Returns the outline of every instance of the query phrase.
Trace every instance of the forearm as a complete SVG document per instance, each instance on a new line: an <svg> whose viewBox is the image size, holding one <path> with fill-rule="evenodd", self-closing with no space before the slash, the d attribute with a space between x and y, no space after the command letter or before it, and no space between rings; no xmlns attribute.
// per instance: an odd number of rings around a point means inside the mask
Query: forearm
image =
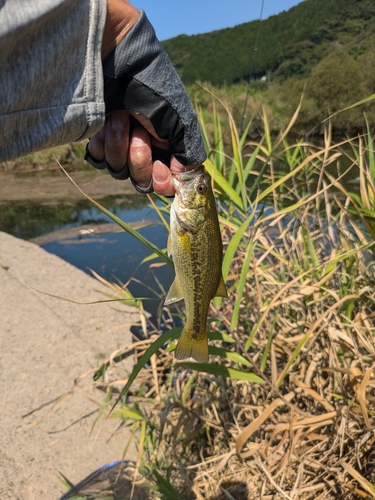
<svg viewBox="0 0 375 500"><path fill-rule="evenodd" d="M107 0L107 13L102 42L102 60L104 61L110 53L121 41L131 29L136 22L139 16L139 11L126 0Z"/></svg>
<svg viewBox="0 0 375 500"><path fill-rule="evenodd" d="M101 0L46 0L37 3L33 0L13 0L5 3L0 12L0 65L1 69L0 98L0 161L8 160L39 150L90 136L100 129L104 121L105 111L103 96L103 79L101 59L102 38L106 14L106 5Z"/></svg>

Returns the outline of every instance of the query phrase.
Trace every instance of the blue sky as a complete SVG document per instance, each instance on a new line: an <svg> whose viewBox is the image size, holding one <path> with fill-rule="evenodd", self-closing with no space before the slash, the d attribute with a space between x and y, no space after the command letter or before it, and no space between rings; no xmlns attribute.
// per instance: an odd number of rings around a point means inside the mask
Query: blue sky
<svg viewBox="0 0 375 500"><path fill-rule="evenodd" d="M242 23L258 19L262 4L262 0L130 0L135 6L144 10L152 23L160 40L165 40L181 34L192 35L234 26ZM264 0L263 19L288 9L302 2L299 0Z"/></svg>

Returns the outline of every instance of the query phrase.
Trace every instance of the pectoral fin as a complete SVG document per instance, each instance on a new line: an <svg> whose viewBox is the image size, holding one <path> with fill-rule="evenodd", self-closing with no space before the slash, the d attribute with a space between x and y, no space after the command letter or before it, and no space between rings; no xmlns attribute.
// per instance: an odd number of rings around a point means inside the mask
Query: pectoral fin
<svg viewBox="0 0 375 500"><path fill-rule="evenodd" d="M227 291L225 283L223 279L223 277L222 276L216 292L214 296L217 297L227 297Z"/></svg>
<svg viewBox="0 0 375 500"><path fill-rule="evenodd" d="M177 302L184 299L183 294L182 288L179 281L176 276L167 294L164 304L167 305Z"/></svg>

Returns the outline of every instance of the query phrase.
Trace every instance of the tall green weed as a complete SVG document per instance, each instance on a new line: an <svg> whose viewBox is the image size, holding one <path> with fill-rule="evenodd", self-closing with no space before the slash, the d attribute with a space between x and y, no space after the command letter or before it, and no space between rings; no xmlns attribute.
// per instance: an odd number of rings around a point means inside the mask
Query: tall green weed
<svg viewBox="0 0 375 500"><path fill-rule="evenodd" d="M276 136L271 133L266 112L262 113L263 133L259 141L248 140L249 123L241 135L231 113L221 101L213 100L210 122L202 109L198 110L208 156L205 167L210 175L217 200L224 249L223 274L229 293L229 299L215 298L210 313L210 363L174 362L173 352L181 327L149 332L147 342L137 344L138 360L125 385L109 410L124 422L140 429L137 468L153 483L153 488L162 499L189 498L186 484L191 484L185 469L198 463L204 472L215 455L236 454L252 470L265 471L261 457L266 457L274 474L280 463L296 463L291 446L302 454L309 446L309 431L325 443L343 422L344 415L357 405L353 436L361 425L370 425L375 415L366 397L366 388L372 379L367 375L375 355L374 331L374 235L375 166L371 133L357 140L349 139L333 143L331 127L327 124L323 145L317 146L306 140L293 141L290 134L299 112L299 107L283 131ZM341 466L334 448L325 448L325 452L344 472L361 484L361 475L354 477L351 468L357 457L342 441L347 450L345 466ZM157 257L170 264L165 249L157 249L133 230L132 235L150 248L152 261ZM359 188L356 194L344 186L347 173L355 168L358 172ZM291 469L285 482L291 491L297 481L309 489L309 480L293 474ZM352 164L341 173L340 163L350 146ZM167 225L170 200L163 199L163 208L157 211ZM289 454L282 454L275 438L280 434ZM150 378L146 384L136 385L139 375L146 372ZM104 376L108 360L97 370L96 379ZM275 425L272 431L264 424L272 413ZM268 481L266 491L275 492L275 481ZM193 487L203 499L204 485ZM330 481L338 481L325 471L323 463L322 470ZM255 455L254 448L261 450L262 455ZM224 108L228 120L221 119ZM257 441L250 441L253 434L258 436ZM215 470L212 477L222 477ZM126 230L127 226L113 218Z"/></svg>

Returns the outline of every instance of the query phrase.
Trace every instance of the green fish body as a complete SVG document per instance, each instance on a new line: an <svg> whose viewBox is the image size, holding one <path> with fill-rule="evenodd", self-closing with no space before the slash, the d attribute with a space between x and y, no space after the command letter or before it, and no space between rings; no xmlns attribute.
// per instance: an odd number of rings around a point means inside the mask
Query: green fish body
<svg viewBox="0 0 375 500"><path fill-rule="evenodd" d="M223 254L221 237L215 201L209 177L205 173L203 165L190 171L173 175L173 181L176 191L175 198L171 208L170 223L170 232L168 240L168 252L173 258L176 276L166 297L165 304L168 305L184 299L186 308L186 323L176 348L175 355L177 359L193 358L199 362L208 362L208 341L206 327L208 311L211 299L217 296L226 297L227 293L222 274L222 262Z"/></svg>

